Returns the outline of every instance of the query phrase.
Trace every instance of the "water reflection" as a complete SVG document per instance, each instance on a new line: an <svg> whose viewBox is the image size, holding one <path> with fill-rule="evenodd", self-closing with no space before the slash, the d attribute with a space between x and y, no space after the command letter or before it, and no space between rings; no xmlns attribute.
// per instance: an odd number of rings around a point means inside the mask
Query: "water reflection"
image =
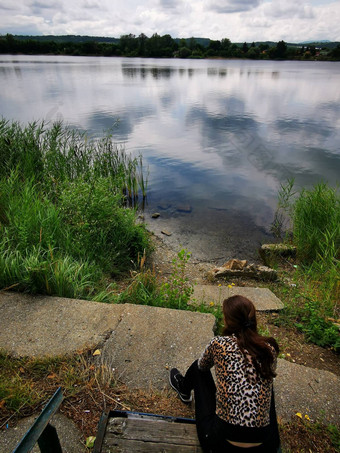
<svg viewBox="0 0 340 453"><path fill-rule="evenodd" d="M195 244L203 253L204 246L211 259L219 252L231 256L241 235L248 247L267 239L276 204L277 189L290 177L295 177L298 186L311 185L320 180L327 180L334 185L340 178L340 94L338 87L340 64L305 62L276 62L205 60L166 60L110 58L64 57L7 57L0 60L0 103L2 116L26 122L43 118L50 120L63 119L67 124L87 130L94 136L102 135L103 130L110 130L117 142L124 144L127 151L137 154L142 153L150 169L148 208L150 212L163 206L162 219L151 225L156 229L168 222L169 227L190 245L190 237L204 236L207 246ZM188 212L178 210L179 203L191 206Z"/></svg>

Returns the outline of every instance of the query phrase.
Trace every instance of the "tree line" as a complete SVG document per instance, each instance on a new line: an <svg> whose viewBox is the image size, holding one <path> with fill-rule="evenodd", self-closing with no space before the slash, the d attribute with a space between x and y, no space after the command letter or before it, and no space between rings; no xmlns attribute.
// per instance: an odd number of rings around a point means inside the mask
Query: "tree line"
<svg viewBox="0 0 340 453"><path fill-rule="evenodd" d="M142 33L138 37L132 34L122 35L119 39L113 38L103 38L67 36L61 38L56 36L42 37L18 37L8 34L0 37L0 54L42 54L82 56L116 56L139 57L168 58L239 58L262 59L305 59L340 60L340 45L334 48L318 48L313 45L289 45L282 40L276 43L233 43L227 38L220 40L213 40L200 38L174 39L168 34L161 36L156 33L149 37Z"/></svg>

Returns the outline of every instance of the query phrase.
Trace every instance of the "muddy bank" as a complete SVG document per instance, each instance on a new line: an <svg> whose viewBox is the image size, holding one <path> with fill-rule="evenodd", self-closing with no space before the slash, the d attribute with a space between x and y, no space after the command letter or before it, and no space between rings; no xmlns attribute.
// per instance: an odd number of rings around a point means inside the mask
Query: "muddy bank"
<svg viewBox="0 0 340 453"><path fill-rule="evenodd" d="M245 216L236 212L232 214L223 210L218 211L207 208L197 211L188 206L185 211L172 208L163 209L159 206L144 213L144 220L149 231L153 232L157 237L161 238L170 249L177 251L184 248L191 252L193 260L210 262L221 264L232 258L246 259L255 262L261 262L258 253L258 249L262 243L273 242L273 237L269 232L253 223ZM153 218L151 214L156 213L160 214L157 218Z"/></svg>

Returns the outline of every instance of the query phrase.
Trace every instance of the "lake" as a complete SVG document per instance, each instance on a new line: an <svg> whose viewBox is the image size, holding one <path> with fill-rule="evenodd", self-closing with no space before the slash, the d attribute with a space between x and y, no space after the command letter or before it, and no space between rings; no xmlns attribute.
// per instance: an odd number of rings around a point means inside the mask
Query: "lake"
<svg viewBox="0 0 340 453"><path fill-rule="evenodd" d="M230 258L255 259L258 245L272 240L270 229L276 208L278 188L290 178L295 178L296 188L309 187L321 181L327 181L334 186L340 179L340 62L221 60L137 59L123 58L1 55L0 60L0 114L6 118L25 122L44 119L50 121L61 119L71 126L86 130L95 138L109 130L117 143L124 145L127 152L142 154L149 171L148 199L145 209L145 220L149 228L178 250L182 247L188 248L198 260L225 261ZM162 215L157 219L152 219L151 214L157 211ZM161 234L164 229L173 234L169 237Z"/></svg>

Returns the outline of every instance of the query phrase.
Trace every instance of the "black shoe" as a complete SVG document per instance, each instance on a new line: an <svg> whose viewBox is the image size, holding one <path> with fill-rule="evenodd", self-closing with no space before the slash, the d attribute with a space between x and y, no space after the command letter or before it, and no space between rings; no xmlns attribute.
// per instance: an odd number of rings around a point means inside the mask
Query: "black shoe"
<svg viewBox="0 0 340 453"><path fill-rule="evenodd" d="M192 400L191 392L187 393L183 392L183 388L184 378L178 369L174 368L170 370L169 381L172 388L177 391L178 394L182 402L187 403L191 402Z"/></svg>

